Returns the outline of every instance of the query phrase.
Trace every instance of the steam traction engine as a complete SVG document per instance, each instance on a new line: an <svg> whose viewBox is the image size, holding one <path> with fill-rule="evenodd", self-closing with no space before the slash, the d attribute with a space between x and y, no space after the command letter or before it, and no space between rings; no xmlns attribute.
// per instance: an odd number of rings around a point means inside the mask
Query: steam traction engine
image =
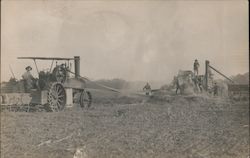
<svg viewBox="0 0 250 158"><path fill-rule="evenodd" d="M20 57L17 59L30 59L34 61L38 75L38 79L34 80L33 88L28 90L26 89L24 93L29 93L30 99L29 104L34 106L41 105L47 110L52 111L59 111L63 110L66 106L70 107L78 103L82 108L91 106L92 97L90 92L86 90L86 84L84 79L80 75L80 56L76 56L73 58L57 58L35 57ZM36 62L38 60L48 60L52 61L49 71L39 71ZM71 61L74 61L74 66L75 72L71 72ZM57 65L53 66L53 65L55 60ZM69 77L73 74L73 77ZM60 64L58 65L58 61ZM19 81L23 83L23 81ZM25 83L24 86L25 88ZM21 93L16 93L19 94ZM7 104L9 103L4 103Z"/></svg>

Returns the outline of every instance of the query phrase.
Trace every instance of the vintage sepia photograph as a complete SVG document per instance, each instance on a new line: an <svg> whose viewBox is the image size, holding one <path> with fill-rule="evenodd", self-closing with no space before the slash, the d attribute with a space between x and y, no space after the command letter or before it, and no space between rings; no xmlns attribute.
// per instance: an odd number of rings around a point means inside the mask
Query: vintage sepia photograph
<svg viewBox="0 0 250 158"><path fill-rule="evenodd" d="M59 0L1 0L1 56L0 99L0 158L7 158L250 158L249 140L249 15L248 0L242 0Z"/></svg>

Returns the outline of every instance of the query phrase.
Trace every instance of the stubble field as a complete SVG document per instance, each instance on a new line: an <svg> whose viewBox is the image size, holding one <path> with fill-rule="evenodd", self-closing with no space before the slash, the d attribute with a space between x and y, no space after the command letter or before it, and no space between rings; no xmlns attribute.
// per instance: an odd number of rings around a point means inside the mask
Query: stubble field
<svg viewBox="0 0 250 158"><path fill-rule="evenodd" d="M246 158L249 156L249 102L233 102L216 98L211 98L199 96L172 96L147 98L123 96L95 98L91 108L83 110L77 107L69 108L61 112L52 113L50 112L7 112L5 111L1 113L1 158L71 158L75 157L90 158L162 158L170 157L187 158Z"/></svg>

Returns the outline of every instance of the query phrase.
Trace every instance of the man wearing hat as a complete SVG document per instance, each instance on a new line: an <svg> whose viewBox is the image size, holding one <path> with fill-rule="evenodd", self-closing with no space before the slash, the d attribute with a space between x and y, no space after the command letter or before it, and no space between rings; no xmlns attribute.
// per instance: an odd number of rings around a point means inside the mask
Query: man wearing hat
<svg viewBox="0 0 250 158"><path fill-rule="evenodd" d="M22 77L24 80L25 88L27 93L30 89L34 88L33 87L33 82L34 78L31 73L30 71L32 70L32 67L28 66L24 69L26 69L26 71L22 76Z"/></svg>
<svg viewBox="0 0 250 158"><path fill-rule="evenodd" d="M199 64L198 60L196 58L193 66L194 66L194 75L197 76L198 74L198 70L200 65Z"/></svg>

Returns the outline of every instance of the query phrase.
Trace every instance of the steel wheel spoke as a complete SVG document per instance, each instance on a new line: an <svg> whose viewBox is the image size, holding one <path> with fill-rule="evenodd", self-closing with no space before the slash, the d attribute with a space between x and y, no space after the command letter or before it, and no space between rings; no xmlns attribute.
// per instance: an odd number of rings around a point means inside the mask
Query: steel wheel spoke
<svg viewBox="0 0 250 158"><path fill-rule="evenodd" d="M65 95L62 95L58 96L58 98L63 98L64 96Z"/></svg>
<svg viewBox="0 0 250 158"><path fill-rule="evenodd" d="M62 103L62 100L58 99L59 100L56 102L60 103L58 102Z"/></svg>
<svg viewBox="0 0 250 158"><path fill-rule="evenodd" d="M62 89L59 89L58 92L58 94L61 94L63 92Z"/></svg>
<svg viewBox="0 0 250 158"><path fill-rule="evenodd" d="M55 86L56 90L57 93L59 89L59 87L57 86Z"/></svg>
<svg viewBox="0 0 250 158"><path fill-rule="evenodd" d="M60 109L60 104L61 103L57 102L57 108Z"/></svg>

